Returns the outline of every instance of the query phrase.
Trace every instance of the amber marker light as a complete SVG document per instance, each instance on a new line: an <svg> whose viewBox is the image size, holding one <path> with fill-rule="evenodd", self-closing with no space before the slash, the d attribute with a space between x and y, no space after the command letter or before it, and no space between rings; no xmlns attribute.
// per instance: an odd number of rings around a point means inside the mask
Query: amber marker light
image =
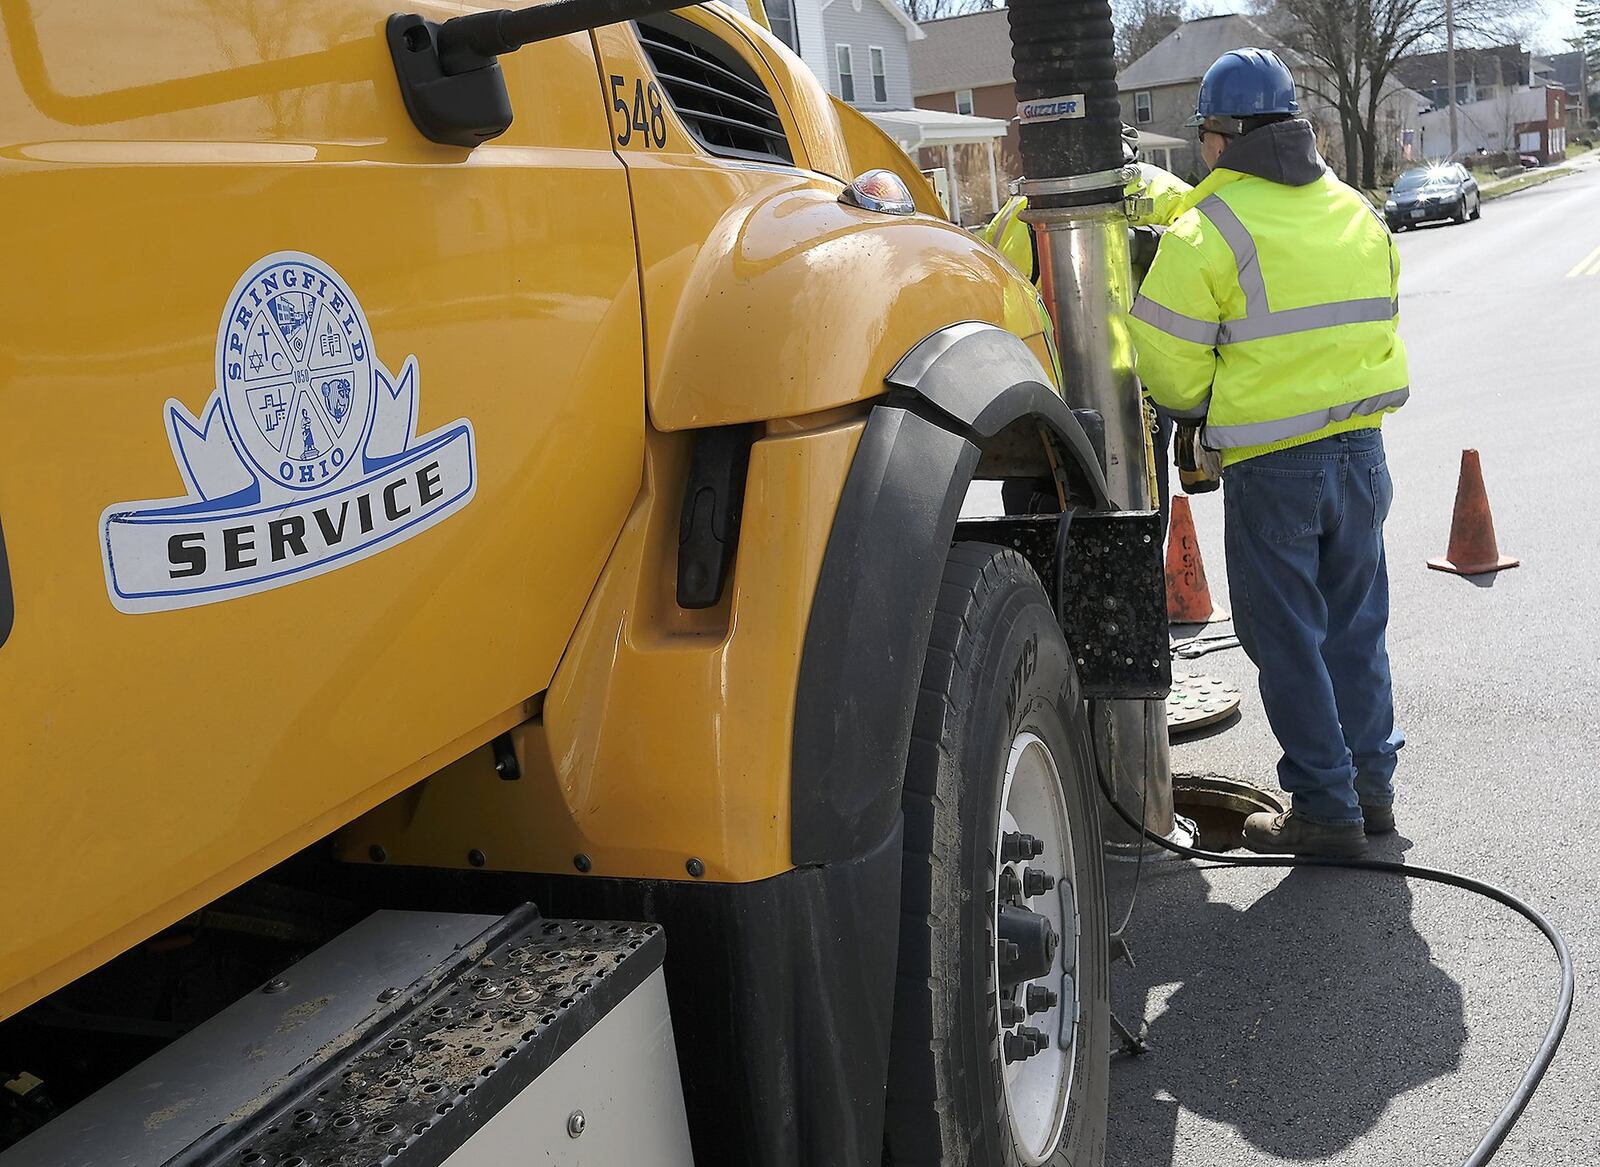
<svg viewBox="0 0 1600 1167"><path fill-rule="evenodd" d="M875 169L863 173L854 179L839 196L841 202L870 211L894 215L912 215L916 210L910 191L904 181L890 170Z"/></svg>

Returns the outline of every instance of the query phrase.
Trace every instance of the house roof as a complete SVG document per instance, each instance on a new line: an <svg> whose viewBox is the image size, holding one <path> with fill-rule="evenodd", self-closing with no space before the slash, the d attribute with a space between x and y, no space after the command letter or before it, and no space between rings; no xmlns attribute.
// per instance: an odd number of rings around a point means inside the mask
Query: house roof
<svg viewBox="0 0 1600 1167"><path fill-rule="evenodd" d="M1550 65L1554 72L1553 80L1563 86L1568 93L1576 94L1581 90L1584 78L1581 52L1573 51L1548 55L1544 58Z"/></svg>
<svg viewBox="0 0 1600 1167"><path fill-rule="evenodd" d="M924 146L953 145L992 142L1005 136L1009 123L1000 119L978 117L918 108L909 110L863 110L865 116L909 152Z"/></svg>
<svg viewBox="0 0 1600 1167"><path fill-rule="evenodd" d="M920 27L927 36L909 47L913 95L917 96L1012 83L1014 78L1008 15L1004 7L990 10L925 22Z"/></svg>
<svg viewBox="0 0 1600 1167"><path fill-rule="evenodd" d="M862 0L867 3L877 3L889 13L904 28L907 40L913 42L921 40L924 34L920 27L895 0ZM833 4L836 0L822 0L818 10L825 10ZM861 8L859 3L855 5L858 12Z"/></svg>
<svg viewBox="0 0 1600 1167"><path fill-rule="evenodd" d="M1185 148L1195 144L1193 138L1180 138L1161 134L1147 130L1140 130L1138 138L1140 149L1172 149Z"/></svg>
<svg viewBox="0 0 1600 1167"><path fill-rule="evenodd" d="M1272 48L1281 53L1285 51L1272 37L1250 18L1238 13L1200 18L1184 23L1121 71L1117 79L1119 90L1145 89L1174 84L1197 82L1217 59L1230 50L1250 46Z"/></svg>
<svg viewBox="0 0 1600 1167"><path fill-rule="evenodd" d="M1526 84L1530 56L1518 43L1480 49L1458 48L1456 52L1456 84L1500 85L1503 77L1514 85ZM1433 52L1404 57L1395 62L1394 74L1401 83L1420 91L1446 86L1447 61L1445 52Z"/></svg>

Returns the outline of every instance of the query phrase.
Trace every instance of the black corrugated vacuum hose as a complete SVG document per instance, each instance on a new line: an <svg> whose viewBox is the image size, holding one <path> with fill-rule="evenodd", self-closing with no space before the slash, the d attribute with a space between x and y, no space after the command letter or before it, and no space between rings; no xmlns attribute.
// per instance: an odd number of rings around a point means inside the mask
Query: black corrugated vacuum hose
<svg viewBox="0 0 1600 1167"><path fill-rule="evenodd" d="M1024 174L1030 179L1073 177L1118 170L1122 165L1121 122L1117 92L1111 7L1108 0L1011 0L1007 8L1012 36L1016 94L1021 105L1037 99L1082 97L1081 115L1034 122L1023 120L1019 127L1019 144ZM1110 183L1097 189L1069 194L1030 195L1030 206L1041 209L1113 202L1121 198L1120 184Z"/></svg>
<svg viewBox="0 0 1600 1167"><path fill-rule="evenodd" d="M1451 871L1377 859L1279 855L1234 855L1181 846L1151 831L1117 802L1092 734L1091 744L1097 781L1106 801L1124 822L1151 842L1183 857L1226 866L1270 868L1313 867L1352 869L1418 879L1454 887L1488 898L1516 912L1536 927L1549 942L1559 960L1561 979L1559 998L1544 1038L1512 1095L1462 1167L1482 1167L1490 1162L1530 1101L1559 1046L1571 1015L1575 985L1574 965L1563 935L1543 914L1512 893L1486 882Z"/></svg>

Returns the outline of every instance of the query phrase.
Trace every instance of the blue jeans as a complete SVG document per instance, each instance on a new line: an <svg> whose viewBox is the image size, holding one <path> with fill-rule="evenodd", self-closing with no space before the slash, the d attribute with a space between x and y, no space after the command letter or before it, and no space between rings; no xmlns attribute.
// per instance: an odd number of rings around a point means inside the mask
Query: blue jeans
<svg viewBox="0 0 1600 1167"><path fill-rule="evenodd" d="M1264 711L1283 752L1277 771L1281 787L1292 796L1294 813L1310 820L1336 824L1361 820L1360 803L1387 805L1393 801L1393 774L1404 735L1395 728L1386 634L1390 601L1382 530L1394 493L1379 430L1359 430L1249 459L1224 469L1226 565L1237 635L1257 668Z"/></svg>

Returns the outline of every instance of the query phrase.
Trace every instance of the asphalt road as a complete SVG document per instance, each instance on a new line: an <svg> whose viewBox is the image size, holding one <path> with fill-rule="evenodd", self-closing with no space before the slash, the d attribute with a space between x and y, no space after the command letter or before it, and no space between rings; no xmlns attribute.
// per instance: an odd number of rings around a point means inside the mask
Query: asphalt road
<svg viewBox="0 0 1600 1167"><path fill-rule="evenodd" d="M1403 233L1401 328L1410 352L1412 401L1384 427L1396 498L1386 531L1393 599L1390 639L1399 718L1408 736L1398 777L1400 837L1374 853L1464 871L1519 892L1564 929L1578 963L1578 1005L1563 1048L1537 1097L1495 1161L1499 1165L1600 1164L1600 1004L1596 789L1600 784L1600 528L1591 467L1600 447L1600 166L1575 175L1486 204L1481 221ZM1148 1029L1149 1054L1114 1058L1108 1163L1120 1167L1232 1167L1309 1162L1416 1167L1461 1164L1515 1086L1547 1023L1559 981L1546 942L1508 911L1454 889L1342 872L1202 871L1181 862L1146 866L1132 945L1138 967L1115 969L1114 1001L1119 1017ZM1173 748L1174 770L1219 773L1272 787L1277 750L1263 719L1250 662L1237 650L1202 657L1193 667L1237 682L1245 693L1240 720L1225 732ZM1445 552L1461 449L1479 449L1502 551L1522 558L1522 567L1472 581L1424 569L1424 559ZM1220 494L1194 500L1201 546L1215 598L1227 604ZM1568 275L1594 254L1596 273Z"/></svg>

